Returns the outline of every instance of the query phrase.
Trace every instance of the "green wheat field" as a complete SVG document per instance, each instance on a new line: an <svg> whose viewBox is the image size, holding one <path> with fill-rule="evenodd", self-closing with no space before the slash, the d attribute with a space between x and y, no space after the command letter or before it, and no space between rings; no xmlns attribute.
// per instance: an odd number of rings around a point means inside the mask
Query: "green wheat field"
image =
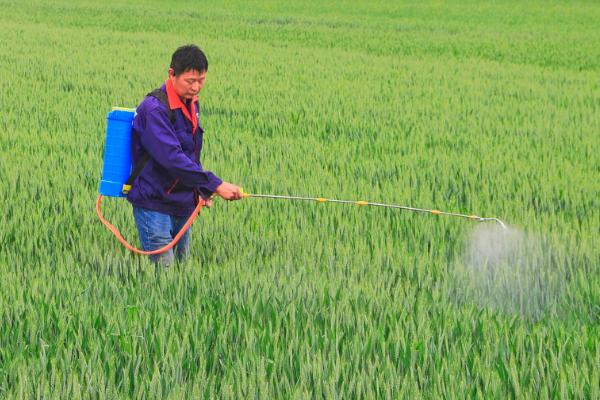
<svg viewBox="0 0 600 400"><path fill-rule="evenodd" d="M402 2L314 1L272 2L0 1L0 361L0 399L273 399L600 398L600 3L594 1ZM497 224L393 209L251 198L236 202L218 200L193 223L191 258L165 269L125 250L98 220L94 209L101 177L106 117L112 106L133 107L165 80L172 51L184 44L197 43L209 57L207 83L200 96L200 117L205 130L203 166L248 192L382 202L499 218L511 226L506 241ZM132 243L139 245L129 202L105 197L102 212Z"/></svg>

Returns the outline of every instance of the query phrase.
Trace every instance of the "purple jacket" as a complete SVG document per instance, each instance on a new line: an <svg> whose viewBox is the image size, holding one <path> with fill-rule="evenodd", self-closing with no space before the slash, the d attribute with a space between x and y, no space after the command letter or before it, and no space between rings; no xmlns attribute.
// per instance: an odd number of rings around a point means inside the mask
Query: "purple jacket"
<svg viewBox="0 0 600 400"><path fill-rule="evenodd" d="M148 151L150 158L138 178L134 182L127 198L133 205L175 216L189 216L196 206L199 196L207 199L223 181L211 172L203 169L200 160L204 130L200 126L197 114L198 107L197 98L183 104L170 86L168 91L165 84L160 88L167 93L170 107L175 113L175 124L171 123L166 106L154 97L148 96L139 105L132 125L132 162L134 166L144 153ZM193 125L197 125L194 133ZM187 107L184 113L183 107Z"/></svg>

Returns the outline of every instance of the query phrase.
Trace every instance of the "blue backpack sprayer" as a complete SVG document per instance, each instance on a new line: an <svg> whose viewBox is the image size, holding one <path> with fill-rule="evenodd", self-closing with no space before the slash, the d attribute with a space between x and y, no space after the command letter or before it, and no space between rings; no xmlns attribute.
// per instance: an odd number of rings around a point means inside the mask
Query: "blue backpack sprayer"
<svg viewBox="0 0 600 400"><path fill-rule="evenodd" d="M135 115L135 110L123 108L115 108L108 113L102 177L99 188L99 195L115 197L126 197L123 186L130 176L131 168L131 130L133 119Z"/></svg>
<svg viewBox="0 0 600 400"><path fill-rule="evenodd" d="M184 226L168 245L152 251L144 251L134 247L125 240L117 229L104 218L101 212L101 201L104 196L113 197L126 197L137 174L142 170L145 161L133 168L131 160L131 136L132 124L135 114L135 109L114 107L112 111L108 112L102 177L99 187L99 194L96 204L96 211L101 221L117 238L127 249L140 254L151 255L165 252L172 248L189 228L204 204L201 199ZM132 173L132 169L138 170Z"/></svg>

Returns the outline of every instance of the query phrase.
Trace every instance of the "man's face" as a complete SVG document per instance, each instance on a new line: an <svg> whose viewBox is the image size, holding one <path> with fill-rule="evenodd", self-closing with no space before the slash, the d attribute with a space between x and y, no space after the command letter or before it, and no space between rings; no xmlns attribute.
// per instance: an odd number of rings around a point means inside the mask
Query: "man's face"
<svg viewBox="0 0 600 400"><path fill-rule="evenodd" d="M195 70L189 70L175 76L172 67L169 71L169 77L177 94L188 101L198 94L202 89L204 85L207 72L205 71L200 72Z"/></svg>

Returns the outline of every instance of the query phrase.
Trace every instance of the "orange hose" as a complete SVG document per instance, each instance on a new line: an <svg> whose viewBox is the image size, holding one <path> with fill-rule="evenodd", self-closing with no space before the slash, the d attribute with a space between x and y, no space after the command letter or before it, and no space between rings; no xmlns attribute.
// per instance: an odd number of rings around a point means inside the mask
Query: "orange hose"
<svg viewBox="0 0 600 400"><path fill-rule="evenodd" d="M122 236L116 227L114 226L104 218L101 212L101 201L103 196L99 194L96 204L96 211L100 220L116 237L126 248L135 253L146 255L153 255L163 253L175 246L175 245L190 227L204 204L202 198L182 228L173 239L170 243L159 249L148 251L141 250L130 245Z"/></svg>

